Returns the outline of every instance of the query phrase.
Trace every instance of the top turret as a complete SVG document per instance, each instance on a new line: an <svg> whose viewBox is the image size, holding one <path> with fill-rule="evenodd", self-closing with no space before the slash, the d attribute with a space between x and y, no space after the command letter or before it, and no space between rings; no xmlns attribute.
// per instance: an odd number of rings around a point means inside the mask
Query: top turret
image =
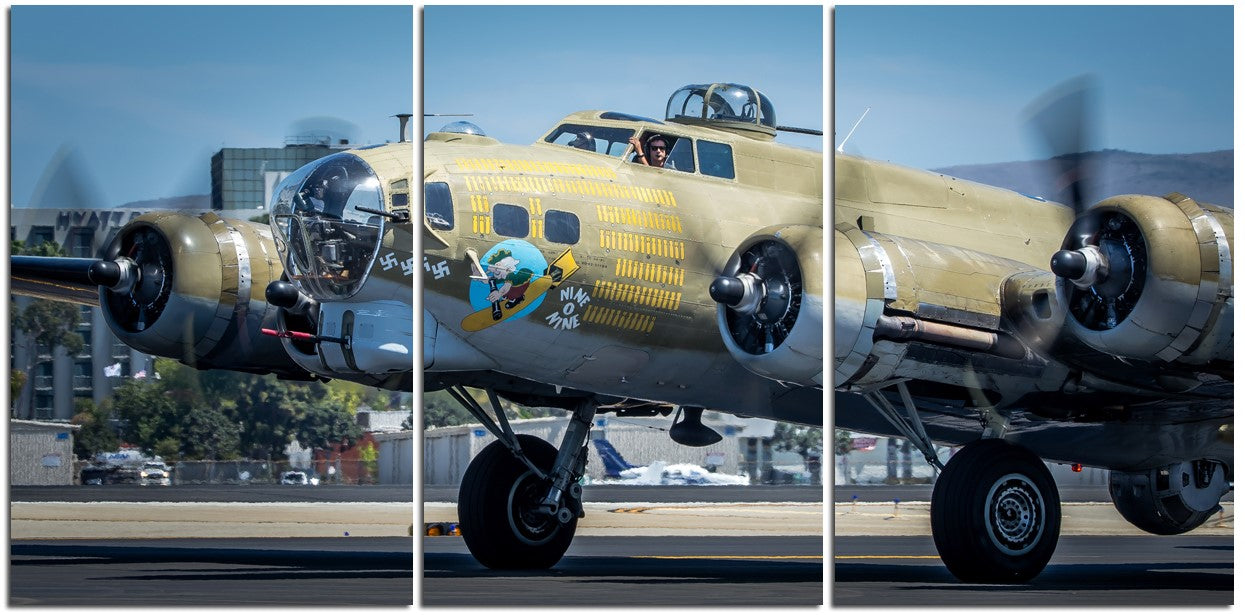
<svg viewBox="0 0 1245 615"><path fill-rule="evenodd" d="M667 107L666 120L671 122L725 130L760 140L773 140L776 135L776 117L770 100L760 92L748 86L729 83L685 85L670 96Z"/></svg>

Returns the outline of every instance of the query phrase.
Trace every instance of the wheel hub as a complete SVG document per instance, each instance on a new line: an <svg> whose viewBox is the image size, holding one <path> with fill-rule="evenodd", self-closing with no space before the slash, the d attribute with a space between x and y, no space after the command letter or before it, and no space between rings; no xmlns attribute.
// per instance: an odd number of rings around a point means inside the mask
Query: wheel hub
<svg viewBox="0 0 1245 615"><path fill-rule="evenodd" d="M515 536L521 541L530 545L542 545L553 539L557 532L559 524L556 517L550 515L542 509L541 503L544 495L548 490L548 482L540 479L531 471L527 471L515 480L507 499L510 526Z"/></svg>
<svg viewBox="0 0 1245 615"><path fill-rule="evenodd" d="M997 480L989 491L984 512L991 541L1001 550L1012 555L1021 555L1031 550L1035 545L1043 527L1045 510L1038 488L1029 478L1020 474L1009 474Z"/></svg>

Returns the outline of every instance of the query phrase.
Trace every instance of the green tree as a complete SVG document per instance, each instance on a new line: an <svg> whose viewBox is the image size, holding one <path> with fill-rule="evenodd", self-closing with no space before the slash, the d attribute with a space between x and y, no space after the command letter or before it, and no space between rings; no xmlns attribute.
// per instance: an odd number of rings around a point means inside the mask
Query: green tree
<svg viewBox="0 0 1245 615"><path fill-rule="evenodd" d="M79 459L88 459L101 452L115 451L119 447L120 441L110 419L111 412L107 404L96 405L91 399L82 398L75 400L75 413L70 422L80 427L74 438L74 452Z"/></svg>
<svg viewBox="0 0 1245 615"><path fill-rule="evenodd" d="M112 405L114 414L121 422L123 436L126 441L142 449L148 454L168 452L169 441L178 442L181 415L177 404L159 380L149 379L130 379L113 389ZM174 445L173 452L174 456L180 447ZM158 443L163 452L156 453Z"/></svg>
<svg viewBox="0 0 1245 615"><path fill-rule="evenodd" d="M359 459L363 462L367 472L367 477L375 479L378 469L378 450L372 442L368 442L359 450Z"/></svg>
<svg viewBox="0 0 1245 615"><path fill-rule="evenodd" d="M20 394L27 381L27 375L25 371L13 369L10 374L10 388L11 412L16 416L17 405Z"/></svg>
<svg viewBox="0 0 1245 615"><path fill-rule="evenodd" d="M79 307L75 304L46 300L32 300L24 307L19 307L15 301L10 303L10 316L12 328L26 335L27 362L25 374L33 374L38 346L43 345L53 350L61 346L69 355L77 355L83 348L86 342L76 331L80 317ZM66 256L65 252L56 242L45 242L36 246L29 246L19 240L12 243L12 254L39 256ZM33 394L28 401L27 416L33 416Z"/></svg>
<svg viewBox="0 0 1245 615"><path fill-rule="evenodd" d="M782 451L792 451L798 453L807 463L810 453L822 450L823 440L823 433L821 428L809 427L780 422L776 424L771 443L775 450Z"/></svg>
<svg viewBox="0 0 1245 615"><path fill-rule="evenodd" d="M425 429L475 423L476 419L445 391L438 391L423 394L423 425Z"/></svg>
<svg viewBox="0 0 1245 615"><path fill-rule="evenodd" d="M209 460L221 460L236 459L240 457L240 424L234 421L219 407L208 405L196 406L183 419L180 432L180 450L182 458Z"/></svg>
<svg viewBox="0 0 1245 615"><path fill-rule="evenodd" d="M243 452L253 457L260 458L281 455L290 441L296 438L302 446L321 447L344 441L350 443L359 437L361 430L354 419L354 408L343 405L341 396L331 395L329 388L318 382L307 383L283 381L271 376L250 378L241 394L233 393L237 400L236 419L242 423L241 444Z"/></svg>

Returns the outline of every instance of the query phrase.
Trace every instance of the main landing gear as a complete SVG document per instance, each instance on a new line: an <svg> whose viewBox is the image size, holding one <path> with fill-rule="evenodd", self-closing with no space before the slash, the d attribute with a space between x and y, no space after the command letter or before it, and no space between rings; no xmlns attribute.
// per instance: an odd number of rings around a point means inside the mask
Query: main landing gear
<svg viewBox="0 0 1245 615"><path fill-rule="evenodd" d="M513 434L494 390L487 390L496 422L459 386L449 388L449 393L499 439L484 448L469 465L461 484L458 503L459 526L468 549L481 564L493 569L546 569L557 563L565 553L574 535L578 519L584 516L581 500L582 488L578 482L583 475L588 456L587 441L596 407L589 399L576 405L559 449L534 436Z"/></svg>
<svg viewBox="0 0 1245 615"><path fill-rule="evenodd" d="M968 444L952 457L936 482L931 503L931 527L937 550L948 569L961 581L983 583L1021 583L1029 581L1043 570L1053 553L1058 539L1061 515L1058 494L1053 478L1040 458L1028 450L999 439L983 439Z"/></svg>
<svg viewBox="0 0 1245 615"><path fill-rule="evenodd" d="M932 440L926 435L905 382L885 383L897 387L906 412L900 413L878 389L865 393L865 398L889 421L924 453L930 463L942 469L934 488L930 509L932 534L939 554L949 571L962 581L980 583L1021 583L1029 581L1042 571L1052 557L1059 535L1061 515L1059 497L1053 477L1040 458L1029 450L1001 439L1008 427L1008 418L992 408L982 411L983 438L966 445L943 466L936 456Z"/></svg>

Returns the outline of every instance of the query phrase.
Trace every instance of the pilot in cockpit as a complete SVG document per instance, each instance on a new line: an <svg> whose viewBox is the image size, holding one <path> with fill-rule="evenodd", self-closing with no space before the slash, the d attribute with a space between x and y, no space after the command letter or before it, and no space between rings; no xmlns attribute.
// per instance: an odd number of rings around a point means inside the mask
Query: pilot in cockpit
<svg viewBox="0 0 1245 615"><path fill-rule="evenodd" d="M571 147L577 148L592 152L596 152L596 140L589 132L585 131L577 134L568 144Z"/></svg>
<svg viewBox="0 0 1245 615"><path fill-rule="evenodd" d="M675 168L668 158L669 153L668 140L660 134L654 134L647 139L642 150L639 138L635 136L630 137L629 141L636 151L636 157L634 162L654 167Z"/></svg>

